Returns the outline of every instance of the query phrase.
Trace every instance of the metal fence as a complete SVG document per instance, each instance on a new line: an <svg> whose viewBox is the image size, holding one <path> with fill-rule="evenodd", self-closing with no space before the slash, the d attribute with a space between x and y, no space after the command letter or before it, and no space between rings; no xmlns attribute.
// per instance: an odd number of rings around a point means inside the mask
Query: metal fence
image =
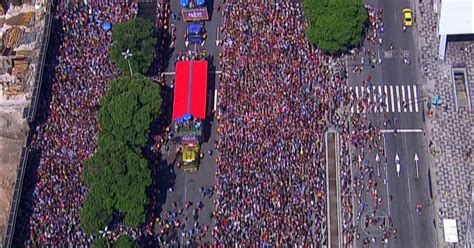
<svg viewBox="0 0 474 248"><path fill-rule="evenodd" d="M36 71L34 79L31 102L30 107L27 107L23 113L23 117L31 124L35 119L38 102L40 96L41 86L43 78L43 72L48 49L50 32L51 32L52 16L51 12L52 4L49 0L46 7L45 23L42 37L40 43L41 44ZM12 247L13 240L19 205L20 203L25 172L28 161L29 147L29 141L30 133L28 133L22 149L19 165L17 171L17 176L14 190L7 224L3 242L3 247Z"/></svg>

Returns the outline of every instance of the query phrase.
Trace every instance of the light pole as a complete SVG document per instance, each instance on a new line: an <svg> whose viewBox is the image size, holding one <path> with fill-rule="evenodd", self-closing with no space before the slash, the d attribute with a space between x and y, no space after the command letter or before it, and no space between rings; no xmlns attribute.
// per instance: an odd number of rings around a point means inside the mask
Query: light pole
<svg viewBox="0 0 474 248"><path fill-rule="evenodd" d="M132 78L133 76L132 70L130 62L129 57L132 57L133 56L132 52L131 54L128 48L126 51L121 53L124 57L124 58L128 63L129 68L131 76Z"/></svg>

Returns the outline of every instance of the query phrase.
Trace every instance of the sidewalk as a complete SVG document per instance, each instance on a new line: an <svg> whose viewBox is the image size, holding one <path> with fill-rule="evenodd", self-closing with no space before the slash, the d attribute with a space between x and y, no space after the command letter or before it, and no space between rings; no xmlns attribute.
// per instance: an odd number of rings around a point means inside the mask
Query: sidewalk
<svg viewBox="0 0 474 248"><path fill-rule="evenodd" d="M467 217L469 209L469 196L468 187L474 172L474 159L467 155L469 149L474 149L474 112L461 108L456 112L455 105L455 95L453 86L452 71L453 66L462 65L466 67L468 83L472 97L474 86L474 55L473 42L454 42L448 43L445 62L437 61L439 40L437 33L437 27L438 17L429 1L415 1L417 36L419 59L422 75L421 79L424 96L430 98L434 95L439 95L443 102L443 106L436 109L430 119L426 113L426 104L424 108L426 119L426 141L428 145L432 141L435 152L430 159L430 171L434 204L434 212L436 220L437 241L438 247L450 247L444 241L443 225L442 218L454 218L457 222L459 242L455 247L462 247L466 246ZM465 51L465 46L472 47Z"/></svg>

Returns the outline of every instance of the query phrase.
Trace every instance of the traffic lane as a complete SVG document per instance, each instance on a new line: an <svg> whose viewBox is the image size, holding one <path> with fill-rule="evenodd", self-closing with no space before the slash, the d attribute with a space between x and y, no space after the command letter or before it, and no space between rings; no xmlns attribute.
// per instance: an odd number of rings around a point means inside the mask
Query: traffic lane
<svg viewBox="0 0 474 248"><path fill-rule="evenodd" d="M416 247L414 243L415 236L414 235L413 217L415 206L412 202L411 193L411 188L408 180L409 176L405 167L406 162L403 155L404 148L403 146L401 136L404 134L385 134L385 138L388 171L387 170L389 193L391 195L390 210L394 226L397 230L397 238L392 240L393 247ZM395 159L397 153L399 156L401 161L400 175L397 174Z"/></svg>
<svg viewBox="0 0 474 248"><path fill-rule="evenodd" d="M419 164L420 168L420 178L416 179L416 169L414 159L414 153L416 152L421 160L419 162L424 161L422 137L422 133L399 133L396 137L392 134L387 135L387 151L389 158L389 167L393 168L389 170L390 184L390 194L394 197L391 206L392 217L396 226L400 231L397 243L402 247L434 247L434 231L432 223L433 215L431 208L425 207L421 213L416 213L416 205L420 203L424 205L431 204L428 187L427 168L425 164ZM399 179L396 172L395 155L397 152L400 158L401 168L400 175Z"/></svg>
<svg viewBox="0 0 474 248"><path fill-rule="evenodd" d="M416 243L416 247L435 247L434 240L435 231L433 221L432 200L429 193L429 185L427 161L427 156L422 133L412 133L403 135L404 142L406 145L406 154L405 158L407 165L407 170L410 176L411 194L413 204L421 204L424 206L421 212L416 214L415 223L416 230L415 228L417 238ZM417 177L417 173L415 159L415 152L419 160L418 163L419 177Z"/></svg>

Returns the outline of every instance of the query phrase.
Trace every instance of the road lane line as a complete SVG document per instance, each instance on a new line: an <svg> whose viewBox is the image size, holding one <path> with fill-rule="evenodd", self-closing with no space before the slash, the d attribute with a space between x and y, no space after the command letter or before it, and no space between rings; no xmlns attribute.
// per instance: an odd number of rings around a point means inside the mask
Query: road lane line
<svg viewBox="0 0 474 248"><path fill-rule="evenodd" d="M413 85L413 90L415 105L415 112L418 112L419 110L418 104L419 104L418 98L417 95L417 86L415 85Z"/></svg>
<svg viewBox="0 0 474 248"><path fill-rule="evenodd" d="M390 89L391 101L392 111L395 112L396 112L395 108L395 104L394 95L393 87L394 86L390 85Z"/></svg>
<svg viewBox="0 0 474 248"><path fill-rule="evenodd" d="M367 104L368 108L367 110L370 114L370 108L372 100L371 98L370 89L368 85L366 89L364 86L365 89L363 90L366 90L367 94L368 102L368 106Z"/></svg>
<svg viewBox="0 0 474 248"><path fill-rule="evenodd" d="M400 98L399 87L397 84L396 89L397 105L397 112L401 112L401 105Z"/></svg>
<svg viewBox="0 0 474 248"><path fill-rule="evenodd" d="M386 84L384 87L385 99L386 111L384 112L389 112L389 107L388 94L388 90Z"/></svg>
<svg viewBox="0 0 474 248"><path fill-rule="evenodd" d="M361 97L363 100L364 96L365 86L364 88L362 85L361 90ZM365 108L364 104L362 104L363 106L362 113L365 113Z"/></svg>
<svg viewBox="0 0 474 248"><path fill-rule="evenodd" d="M421 133L424 131L421 129L396 129L397 131L397 133ZM383 129L379 131L382 133L394 133L394 129Z"/></svg>
<svg viewBox="0 0 474 248"><path fill-rule="evenodd" d="M386 199L387 203L388 216L391 216L390 205L390 197L389 188L388 167L388 162L386 167L385 165L385 170L386 188L387 195ZM384 151L388 151L386 149L386 138L384 134ZM384 155L387 156L387 153Z"/></svg>
<svg viewBox="0 0 474 248"><path fill-rule="evenodd" d="M215 89L214 92L214 106L213 107L215 113L217 109L217 96L218 98L217 93L217 89Z"/></svg>
<svg viewBox="0 0 474 248"><path fill-rule="evenodd" d="M406 170L408 189L409 205L409 211L410 215L409 217L410 223L410 227L413 227L413 222L414 224L413 217L413 208L411 207L415 207L412 203L411 193L410 180L409 176L408 169L404 169ZM407 161L406 156L406 152L410 150L407 149L407 139L406 135L403 135L403 137L402 142L405 153L405 161ZM406 165L404 167L408 168L410 166ZM411 241L414 242L414 240Z"/></svg>
<svg viewBox="0 0 474 248"><path fill-rule="evenodd" d="M373 86L372 89L373 98L375 106L374 108L374 112L377 113L378 113L378 103L379 105L378 96L379 94L377 93L376 86Z"/></svg>
<svg viewBox="0 0 474 248"><path fill-rule="evenodd" d="M401 87L402 95L402 103L406 104L405 92L405 88L403 84ZM405 106L401 106L403 107L403 112L407 112L407 110Z"/></svg>
<svg viewBox="0 0 474 248"><path fill-rule="evenodd" d="M409 107L409 112L413 112L412 102L413 102L411 98L411 87L409 86L407 86L408 101Z"/></svg>

